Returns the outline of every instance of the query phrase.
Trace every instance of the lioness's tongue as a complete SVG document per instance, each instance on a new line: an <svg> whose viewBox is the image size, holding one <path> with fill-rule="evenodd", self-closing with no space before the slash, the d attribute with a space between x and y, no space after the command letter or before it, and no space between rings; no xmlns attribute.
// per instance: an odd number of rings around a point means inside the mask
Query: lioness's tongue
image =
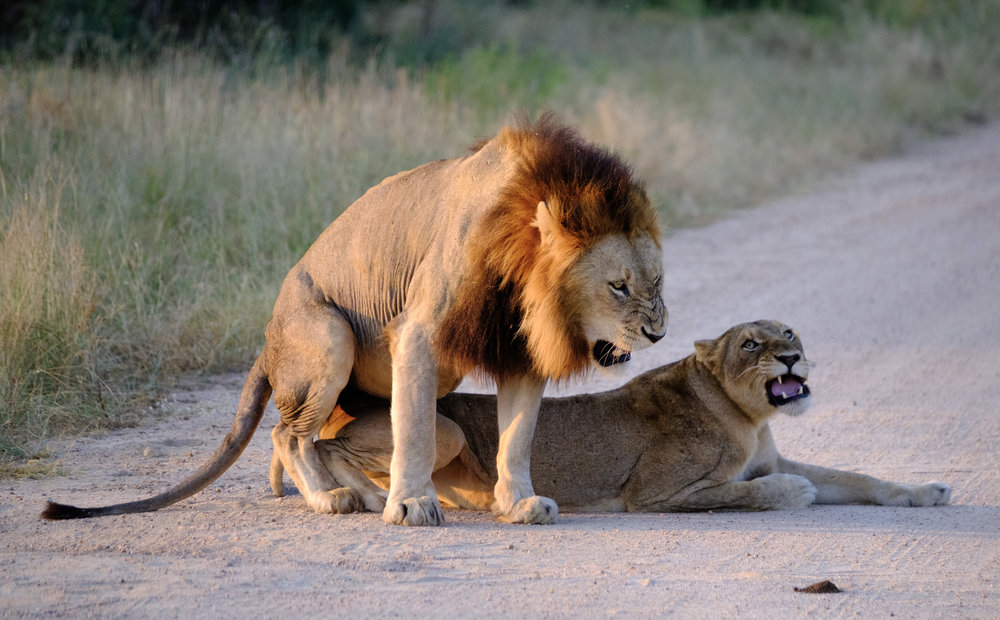
<svg viewBox="0 0 1000 620"><path fill-rule="evenodd" d="M801 382L791 375L784 375L781 379L780 383L776 380L772 382L770 386L771 394L776 397L783 398L788 398L797 394L802 386Z"/></svg>

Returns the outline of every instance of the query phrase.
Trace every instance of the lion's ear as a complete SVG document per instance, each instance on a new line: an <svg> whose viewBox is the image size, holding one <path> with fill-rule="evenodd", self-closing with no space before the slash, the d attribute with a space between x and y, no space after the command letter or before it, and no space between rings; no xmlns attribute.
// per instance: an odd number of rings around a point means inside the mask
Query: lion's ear
<svg viewBox="0 0 1000 620"><path fill-rule="evenodd" d="M718 361L716 353L718 340L699 340L694 343L696 360L709 368L713 372L717 370Z"/></svg>
<svg viewBox="0 0 1000 620"><path fill-rule="evenodd" d="M531 224L540 230L541 242L543 246L550 245L554 243L562 229L558 221L552 214L551 211L545 201L540 201L537 206L534 220Z"/></svg>

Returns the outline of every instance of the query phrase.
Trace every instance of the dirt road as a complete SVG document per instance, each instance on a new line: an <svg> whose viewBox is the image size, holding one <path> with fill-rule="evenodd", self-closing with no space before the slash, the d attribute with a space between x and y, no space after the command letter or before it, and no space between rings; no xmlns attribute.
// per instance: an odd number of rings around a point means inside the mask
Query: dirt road
<svg viewBox="0 0 1000 620"><path fill-rule="evenodd" d="M450 511L442 529L411 529L383 525L379 515L320 516L309 513L300 495L274 499L267 488L268 430L278 417L272 408L240 462L205 492L162 512L70 522L43 522L37 518L46 497L85 506L138 498L164 488L207 458L230 425L242 377L225 377L204 391L177 394L163 407L173 413L155 423L77 442L64 452L65 477L0 483L0 609L5 616L137 617L464 616L529 616L836 617L997 618L1000 608L1000 125L919 148L902 157L864 165L811 193L763 205L706 228L675 233L665 243L666 294L671 316L667 339L634 358L630 374L688 354L694 339L716 336L733 323L761 318L778 318L797 328L816 367L811 377L815 406L806 416L772 423L780 451L792 458L908 482L938 480L953 485L953 506L933 508L821 506L775 512L642 515L562 514L556 526L501 526L486 514ZM838 594L801 594L792 590L828 578L845 592ZM572 391L598 390L625 380L621 377L573 385Z"/></svg>

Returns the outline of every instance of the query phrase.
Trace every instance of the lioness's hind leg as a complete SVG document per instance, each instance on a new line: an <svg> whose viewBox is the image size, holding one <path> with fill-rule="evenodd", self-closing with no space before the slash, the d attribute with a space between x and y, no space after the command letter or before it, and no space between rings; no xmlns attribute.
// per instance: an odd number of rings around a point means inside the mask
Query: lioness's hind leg
<svg viewBox="0 0 1000 620"><path fill-rule="evenodd" d="M366 511L382 511L385 506L386 492L372 482L365 472L373 474L389 474L393 452L392 426L389 408L360 411L358 417L337 429L335 436L317 441L316 446L324 465L339 482L356 490L363 499ZM459 426L448 418L436 415L436 454L434 468L435 472L454 460L465 447L465 438ZM439 493L449 490L438 488Z"/></svg>
<svg viewBox="0 0 1000 620"><path fill-rule="evenodd" d="M382 512L385 507L386 492L373 483L361 469L364 459L358 459L356 455L342 438L316 441L316 447L322 461L338 482L351 489L356 493L360 500L364 510L375 512ZM368 467L367 469L377 471L376 468ZM391 445L388 453L391 459Z"/></svg>
<svg viewBox="0 0 1000 620"><path fill-rule="evenodd" d="M284 467L281 461L281 457L277 448L272 450L272 455L269 474L270 485L273 493L276 497L280 497L284 496L283 482L284 472ZM273 434L272 439L273 442Z"/></svg>
<svg viewBox="0 0 1000 620"><path fill-rule="evenodd" d="M272 441L274 449L271 466L271 486L276 496L283 496L282 474L286 471L300 490L311 508L316 512L321 513L339 514L359 511L365 508L364 497L348 485L344 485L333 476L322 461L322 455L317 452L311 440L305 440L292 434L286 426L279 424L272 431ZM308 475L314 481L319 481L321 490L307 492L309 478L303 474L303 464L312 462L312 469ZM308 442L309 448L303 449Z"/></svg>

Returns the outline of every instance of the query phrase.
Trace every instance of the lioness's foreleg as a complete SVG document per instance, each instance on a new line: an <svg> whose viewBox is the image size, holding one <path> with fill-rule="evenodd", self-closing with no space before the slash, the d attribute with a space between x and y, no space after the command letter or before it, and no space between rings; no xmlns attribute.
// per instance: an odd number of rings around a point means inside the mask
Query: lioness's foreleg
<svg viewBox="0 0 1000 620"><path fill-rule="evenodd" d="M497 458L498 481L495 486L493 511L501 521L516 523L548 524L555 522L558 514L558 507L552 499L535 495L530 476L530 461L532 440L534 435L539 408L546 381L535 377L525 376L504 381L498 384L497 396L498 420L500 437Z"/></svg>
<svg viewBox="0 0 1000 620"><path fill-rule="evenodd" d="M921 485L909 485L882 480L868 475L801 463L778 457L775 471L804 477L814 484L818 492L814 502L822 504L842 504L863 503L893 506L931 506L948 504L951 496L951 487L939 482L933 482Z"/></svg>
<svg viewBox="0 0 1000 620"><path fill-rule="evenodd" d="M264 353L268 361L267 373L273 388L274 402L281 415L281 421L271 433L274 446L288 472L311 508L319 513L335 513L357 511L360 507L359 497L337 481L322 463L313 443L313 438L333 411L340 393L348 382L354 362L355 340L350 324L334 309L324 306L310 305L293 313L284 313L280 321L276 317L268 327L268 343Z"/></svg>
<svg viewBox="0 0 1000 620"><path fill-rule="evenodd" d="M643 504L630 504L627 508L631 511L661 512L682 511L729 510L766 510L803 507L812 503L816 495L816 489L805 477L786 474L772 474L747 481L729 481L718 483L703 480L697 485L692 485L669 497L660 499Z"/></svg>

